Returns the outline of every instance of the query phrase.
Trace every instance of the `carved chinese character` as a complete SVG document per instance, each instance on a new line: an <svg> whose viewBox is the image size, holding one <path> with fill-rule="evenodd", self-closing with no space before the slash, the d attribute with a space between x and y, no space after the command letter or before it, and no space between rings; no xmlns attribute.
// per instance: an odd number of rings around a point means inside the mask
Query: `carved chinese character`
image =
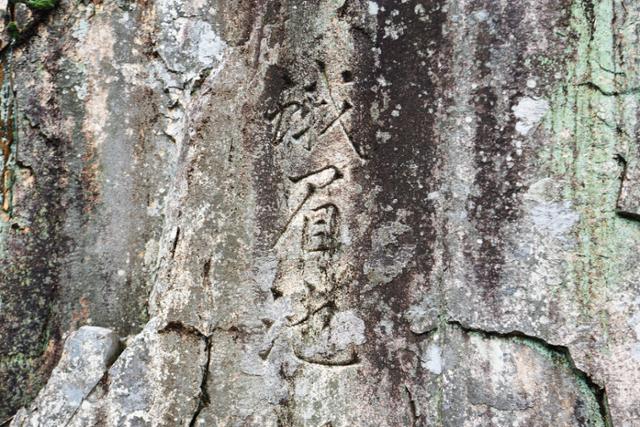
<svg viewBox="0 0 640 427"><path fill-rule="evenodd" d="M334 204L328 204L316 208L308 212L305 216L305 221L303 235L303 249L309 252L320 251L328 251L336 248L338 242L336 237L337 219L338 210Z"/></svg>

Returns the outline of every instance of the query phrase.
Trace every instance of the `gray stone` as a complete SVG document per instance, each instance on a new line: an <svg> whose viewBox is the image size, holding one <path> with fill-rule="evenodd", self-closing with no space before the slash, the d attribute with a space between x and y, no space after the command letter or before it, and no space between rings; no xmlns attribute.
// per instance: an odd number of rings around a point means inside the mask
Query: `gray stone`
<svg viewBox="0 0 640 427"><path fill-rule="evenodd" d="M16 133L2 133L0 231L0 412L7 417L42 393L13 423L37 423L44 408L75 408L68 425L239 426L476 426L634 426L640 424L640 268L637 183L640 112L637 27L640 11L634 1L508 0L323 0L63 1L52 12L35 12L32 30L4 56L0 122L4 130L14 116ZM86 366L59 361L64 333L87 324L107 325L127 340L127 348L90 389L67 386L56 378L81 376Z"/></svg>
<svg viewBox="0 0 640 427"><path fill-rule="evenodd" d="M67 425L79 408L85 398L92 392L99 382L103 380L108 368L118 355L121 349L121 345L118 337L112 330L100 327L88 326L83 326L69 336L65 342L62 355L47 384L40 392L27 411L22 410L12 421L11 426L38 426Z"/></svg>

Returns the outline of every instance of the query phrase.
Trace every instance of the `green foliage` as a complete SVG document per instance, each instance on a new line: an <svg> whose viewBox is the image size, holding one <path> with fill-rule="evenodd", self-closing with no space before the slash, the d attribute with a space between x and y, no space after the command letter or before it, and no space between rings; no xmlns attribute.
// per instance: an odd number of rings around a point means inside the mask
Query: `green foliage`
<svg viewBox="0 0 640 427"><path fill-rule="evenodd" d="M29 8L37 10L47 10L52 9L56 6L57 2L57 0L25 0L24 2Z"/></svg>
<svg viewBox="0 0 640 427"><path fill-rule="evenodd" d="M57 4L59 0L9 0L9 4L14 5L18 3L22 3L31 9L36 10L49 10L54 8Z"/></svg>
<svg viewBox="0 0 640 427"><path fill-rule="evenodd" d="M12 39L16 39L19 35L20 32L16 22L14 21L13 21L8 24L7 29L7 30L9 34Z"/></svg>
<svg viewBox="0 0 640 427"><path fill-rule="evenodd" d="M9 4L11 5L11 16L13 16L13 11L16 4L21 3L25 4L29 8L35 11L45 11L50 10L56 7L58 3L58 0L9 0ZM15 21L11 21L7 26L7 30L11 38L15 40L19 37L21 32L20 29Z"/></svg>

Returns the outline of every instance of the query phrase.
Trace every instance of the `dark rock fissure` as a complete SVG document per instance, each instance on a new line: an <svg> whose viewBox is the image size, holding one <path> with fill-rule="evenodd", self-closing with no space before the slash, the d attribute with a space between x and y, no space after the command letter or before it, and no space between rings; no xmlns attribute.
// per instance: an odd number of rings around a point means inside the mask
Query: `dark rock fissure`
<svg viewBox="0 0 640 427"><path fill-rule="evenodd" d="M577 84L578 87L586 87L599 93L602 95L609 97L619 97L627 95L631 95L640 93L640 87L631 87L621 91L609 91L604 89L595 83L590 81Z"/></svg>
<svg viewBox="0 0 640 427"><path fill-rule="evenodd" d="M589 374L579 369L576 365L568 347L549 343L543 339L515 330L504 332L486 330L467 326L455 320L448 320L447 325L457 328L467 333L477 334L487 338L514 339L519 339L525 342L529 342L543 347L551 352L560 356L567 362L575 377L585 382L598 403L600 415L603 422L606 427L611 427L611 417L609 413L607 396L605 387L598 384L593 380Z"/></svg>
<svg viewBox="0 0 640 427"><path fill-rule="evenodd" d="M209 403L210 399L207 387L207 382L208 378L211 355L212 339L210 336L205 338L206 351L207 355L206 360L203 371L202 380L200 386L200 392L199 394L198 405L189 424L190 427L193 427L197 421L197 419L201 412Z"/></svg>

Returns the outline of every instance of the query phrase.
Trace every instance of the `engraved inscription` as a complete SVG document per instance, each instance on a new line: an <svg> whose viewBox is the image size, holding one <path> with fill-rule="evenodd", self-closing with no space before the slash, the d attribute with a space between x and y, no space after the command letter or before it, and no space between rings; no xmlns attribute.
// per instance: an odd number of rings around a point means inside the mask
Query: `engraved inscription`
<svg viewBox="0 0 640 427"><path fill-rule="evenodd" d="M299 146L310 152L336 125L342 135L340 139L342 143L346 142L357 156L364 161L366 157L361 148L356 146L351 139L346 121L353 106L348 97L337 95L343 91L337 90L335 80L330 82L323 63L318 63L316 79L303 85L297 85L281 93L279 102L273 110L267 112L265 116L271 123L273 131L272 144L277 145L283 144L288 148ZM350 70L343 70L338 86L349 86L353 84L353 76Z"/></svg>
<svg viewBox="0 0 640 427"><path fill-rule="evenodd" d="M278 259L277 269L271 291L288 332L287 339L295 357L303 362L329 366L355 366L359 363L358 348L365 342L364 323L351 308L347 296L356 272L352 261L353 217L354 189L359 188L352 178L354 171L363 164L364 157L350 139L352 107L349 89L355 79L348 67L340 67L337 74L318 61L315 73L305 74L298 83L287 74L285 87L279 95L276 107L267 115L275 154L282 158L288 180L283 183L287 187L286 207L283 211L281 232L272 246Z"/></svg>
<svg viewBox="0 0 640 427"><path fill-rule="evenodd" d="M326 251L334 249L337 247L336 231L338 210L334 204L328 204L313 209L305 215L305 221L303 235L303 249L310 252L317 251Z"/></svg>

